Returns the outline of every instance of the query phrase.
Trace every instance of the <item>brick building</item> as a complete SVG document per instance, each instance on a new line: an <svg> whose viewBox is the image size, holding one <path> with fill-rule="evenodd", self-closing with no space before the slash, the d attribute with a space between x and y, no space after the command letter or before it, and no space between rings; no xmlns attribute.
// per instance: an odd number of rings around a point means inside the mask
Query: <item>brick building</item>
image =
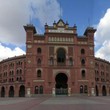
<svg viewBox="0 0 110 110"><path fill-rule="evenodd" d="M95 58L94 53L94 34L96 30L95 28L89 27L86 29L83 36L78 36L77 32L77 28L75 24L73 27L69 27L69 24L64 22L61 18L57 23L55 21L52 26L45 25L45 31L43 35L39 35L33 25L30 25L24 26L24 28L26 32L26 55L11 58L4 60L0 62L0 91L1 97L10 96L10 97L17 96L31 96L39 94L47 94L58 95L63 94L68 95L81 94L94 95L92 96L98 95L96 96L101 95L105 96L110 94L110 63L104 60L97 58Z"/></svg>

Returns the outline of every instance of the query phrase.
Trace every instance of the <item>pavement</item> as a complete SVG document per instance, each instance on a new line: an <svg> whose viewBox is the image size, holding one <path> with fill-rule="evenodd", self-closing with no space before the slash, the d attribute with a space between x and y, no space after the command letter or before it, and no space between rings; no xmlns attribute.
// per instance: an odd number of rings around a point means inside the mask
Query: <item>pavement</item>
<svg viewBox="0 0 110 110"><path fill-rule="evenodd" d="M52 96L54 97L50 96L37 96L39 97L29 98L0 98L0 110L110 110L110 96L102 97L103 96L99 97L95 97L81 96Z"/></svg>

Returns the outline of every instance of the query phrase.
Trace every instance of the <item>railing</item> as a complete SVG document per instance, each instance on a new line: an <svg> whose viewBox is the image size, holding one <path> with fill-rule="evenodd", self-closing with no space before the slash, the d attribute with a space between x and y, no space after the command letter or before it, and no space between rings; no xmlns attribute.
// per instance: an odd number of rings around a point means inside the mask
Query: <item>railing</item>
<svg viewBox="0 0 110 110"><path fill-rule="evenodd" d="M61 67L73 67L74 65L72 62L71 64L67 62L56 62L50 63L49 61L48 65L54 67L60 66Z"/></svg>
<svg viewBox="0 0 110 110"><path fill-rule="evenodd" d="M55 90L56 95L67 95L68 93L68 89L62 88L58 89Z"/></svg>
<svg viewBox="0 0 110 110"><path fill-rule="evenodd" d="M57 63L57 66L66 66L66 63Z"/></svg>

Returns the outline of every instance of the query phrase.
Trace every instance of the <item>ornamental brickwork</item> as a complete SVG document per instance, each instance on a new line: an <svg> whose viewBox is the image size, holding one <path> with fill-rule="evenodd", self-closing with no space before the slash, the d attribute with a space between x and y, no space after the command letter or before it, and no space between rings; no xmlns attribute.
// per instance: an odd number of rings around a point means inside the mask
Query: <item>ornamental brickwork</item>
<svg viewBox="0 0 110 110"><path fill-rule="evenodd" d="M68 23L66 23L61 19L56 23L55 21L52 26L45 25L45 31L43 35L39 35L33 25L28 25L24 26L24 28L26 32L26 55L10 58L4 60L0 62L0 96L3 97L21 97L26 96L28 97L37 95L41 94L62 95L69 95L67 96L80 94L81 95L95 96L104 95L102 96L110 95L110 63L104 60L97 58L95 58L94 53L94 34L96 30L92 27L87 27L87 28L82 36L78 36L77 30L77 26L70 27Z"/></svg>

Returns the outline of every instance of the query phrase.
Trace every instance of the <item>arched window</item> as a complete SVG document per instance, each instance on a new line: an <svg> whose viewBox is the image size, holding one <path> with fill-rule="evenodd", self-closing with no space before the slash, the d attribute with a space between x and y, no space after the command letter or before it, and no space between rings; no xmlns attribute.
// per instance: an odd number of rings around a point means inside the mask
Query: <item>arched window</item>
<svg viewBox="0 0 110 110"><path fill-rule="evenodd" d="M82 59L81 62L82 65L85 65L85 59Z"/></svg>
<svg viewBox="0 0 110 110"><path fill-rule="evenodd" d="M37 51L38 54L41 54L41 48L38 48Z"/></svg>
<svg viewBox="0 0 110 110"><path fill-rule="evenodd" d="M7 76L7 72L6 71L5 76Z"/></svg>
<svg viewBox="0 0 110 110"><path fill-rule="evenodd" d="M22 81L22 78L20 76L19 81Z"/></svg>
<svg viewBox="0 0 110 110"><path fill-rule="evenodd" d="M37 61L37 64L40 65L41 65L41 61L40 57Z"/></svg>
<svg viewBox="0 0 110 110"><path fill-rule="evenodd" d="M20 60L18 64L20 65Z"/></svg>
<svg viewBox="0 0 110 110"><path fill-rule="evenodd" d="M10 77L9 82L11 82L11 78Z"/></svg>
<svg viewBox="0 0 110 110"><path fill-rule="evenodd" d="M83 49L81 49L81 54L85 54L85 50Z"/></svg>
<svg viewBox="0 0 110 110"><path fill-rule="evenodd" d="M41 77L41 70L38 70L37 73L37 77Z"/></svg>
<svg viewBox="0 0 110 110"><path fill-rule="evenodd" d="M52 56L50 59L50 65L53 65L54 64L54 60Z"/></svg>
<svg viewBox="0 0 110 110"><path fill-rule="evenodd" d="M99 71L97 71L96 75L99 76Z"/></svg>
<svg viewBox="0 0 110 110"><path fill-rule="evenodd" d="M22 70L20 68L20 76L22 74Z"/></svg>
<svg viewBox="0 0 110 110"><path fill-rule="evenodd" d="M12 77L14 75L14 71L12 71Z"/></svg>
<svg viewBox="0 0 110 110"><path fill-rule="evenodd" d="M5 72L4 75L5 77Z"/></svg>
<svg viewBox="0 0 110 110"><path fill-rule="evenodd" d="M19 70L17 70L16 72L17 76L19 74Z"/></svg>
<svg viewBox="0 0 110 110"><path fill-rule="evenodd" d="M11 70L9 73L9 76L11 76Z"/></svg>
<svg viewBox="0 0 110 110"><path fill-rule="evenodd" d="M69 65L71 65L72 67L73 63L73 59L71 58L69 58Z"/></svg>
<svg viewBox="0 0 110 110"><path fill-rule="evenodd" d="M59 48L57 52L57 61L60 65L62 62L64 64L66 60L66 53L64 49L63 48Z"/></svg>
<svg viewBox="0 0 110 110"><path fill-rule="evenodd" d="M85 70L83 70L81 71L82 77L83 78L85 78Z"/></svg>
<svg viewBox="0 0 110 110"><path fill-rule="evenodd" d="M20 79L17 77L16 80L17 81Z"/></svg>
<svg viewBox="0 0 110 110"><path fill-rule="evenodd" d="M11 81L14 82L14 78L12 78Z"/></svg>

